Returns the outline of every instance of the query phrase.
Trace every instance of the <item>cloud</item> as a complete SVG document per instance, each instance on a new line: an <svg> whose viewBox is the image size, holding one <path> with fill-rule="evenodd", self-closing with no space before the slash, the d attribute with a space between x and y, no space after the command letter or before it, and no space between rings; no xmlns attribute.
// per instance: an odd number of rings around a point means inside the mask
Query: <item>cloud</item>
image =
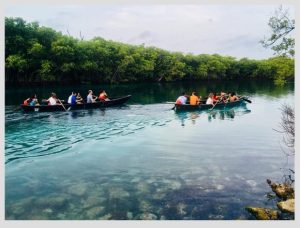
<svg viewBox="0 0 300 228"><path fill-rule="evenodd" d="M268 50L260 48L259 40L268 35L269 31L267 23L269 18L277 7L276 5L243 5L239 4L233 5L186 5L182 4L162 5L157 4L145 5L122 5L97 4L93 5L64 5L59 7L51 6L17 6L10 8L6 11L9 16L20 16L29 21L39 21L41 25L48 26L66 33L67 28L71 35L79 37L80 31L87 40L97 36L112 40L134 44L144 43L148 46L155 46L172 51L190 52L195 54L208 53L208 54L215 53L239 57L260 58L270 57L273 54ZM291 15L294 12L292 8Z"/></svg>

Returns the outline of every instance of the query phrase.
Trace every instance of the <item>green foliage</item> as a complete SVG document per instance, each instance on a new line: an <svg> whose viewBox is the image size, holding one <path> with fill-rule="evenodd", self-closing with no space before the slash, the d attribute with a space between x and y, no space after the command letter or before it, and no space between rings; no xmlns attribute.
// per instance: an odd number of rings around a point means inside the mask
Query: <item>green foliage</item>
<svg viewBox="0 0 300 228"><path fill-rule="evenodd" d="M288 10L284 9L281 5L275 12L274 16L271 17L268 24L272 31L272 33L270 37L265 39L261 41L262 45L267 48L270 47L273 51L274 49L275 54L285 56L289 56L293 57L295 53L295 40L292 35L293 35L292 32L295 28L295 20L290 18Z"/></svg>
<svg viewBox="0 0 300 228"><path fill-rule="evenodd" d="M41 66L39 72L39 76L40 74L41 81L45 82L50 81L54 81L55 79L54 75L52 73L52 66L51 62L47 60L43 60L41 64Z"/></svg>
<svg viewBox="0 0 300 228"><path fill-rule="evenodd" d="M269 79L274 80L276 84L282 84L294 78L294 60L284 56L263 60L253 60L245 58L238 60L230 56L210 55L205 54L197 55L188 54L184 55L178 52L169 52L158 48L130 45L106 40L99 37L89 40L80 40L64 35L50 28L39 26L37 22L27 23L22 18L5 18L5 56L6 82L16 84L25 82L29 83L46 83L50 82L70 84L81 83L112 83L154 81L207 80L226 79L242 79L246 78Z"/></svg>

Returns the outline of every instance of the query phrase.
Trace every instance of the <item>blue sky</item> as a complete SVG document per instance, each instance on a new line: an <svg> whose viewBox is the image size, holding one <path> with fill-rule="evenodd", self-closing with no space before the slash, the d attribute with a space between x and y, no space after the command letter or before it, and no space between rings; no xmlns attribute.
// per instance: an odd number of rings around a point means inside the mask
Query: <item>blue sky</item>
<svg viewBox="0 0 300 228"><path fill-rule="evenodd" d="M246 57L257 59L272 57L273 52L262 47L258 41L271 34L267 24L269 19L273 14L278 5L247 5L243 4L229 5L186 5L182 4L178 5L162 5L156 4L142 5L110 4L53 5L19 5L9 5L5 8L4 15L10 17L21 17L28 22L37 21L42 25L50 27L65 34L69 33L70 35L80 38L80 32L85 39L90 39L97 36L116 41L133 44L145 44L145 46L154 46L171 51L178 51L186 53L201 54L214 54L229 55L238 58ZM293 18L293 8L288 7Z"/></svg>

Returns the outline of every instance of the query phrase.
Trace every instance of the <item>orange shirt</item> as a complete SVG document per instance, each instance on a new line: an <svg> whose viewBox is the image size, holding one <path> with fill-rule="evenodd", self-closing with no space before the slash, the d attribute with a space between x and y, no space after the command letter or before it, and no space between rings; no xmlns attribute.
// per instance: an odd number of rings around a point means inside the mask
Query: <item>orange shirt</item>
<svg viewBox="0 0 300 228"><path fill-rule="evenodd" d="M199 99L197 96L193 95L191 96L190 97L190 104L193 105L198 105L200 100Z"/></svg>

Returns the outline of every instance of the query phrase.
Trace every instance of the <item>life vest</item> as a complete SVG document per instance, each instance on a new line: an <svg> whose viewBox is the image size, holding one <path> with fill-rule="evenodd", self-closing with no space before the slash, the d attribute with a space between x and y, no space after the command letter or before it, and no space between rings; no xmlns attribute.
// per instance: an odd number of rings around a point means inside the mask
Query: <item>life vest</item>
<svg viewBox="0 0 300 228"><path fill-rule="evenodd" d="M25 100L24 100L23 104L26 106L30 105L29 104L29 100L27 99Z"/></svg>
<svg viewBox="0 0 300 228"><path fill-rule="evenodd" d="M105 100L107 97L107 95L103 93L102 92L99 96L99 100Z"/></svg>

